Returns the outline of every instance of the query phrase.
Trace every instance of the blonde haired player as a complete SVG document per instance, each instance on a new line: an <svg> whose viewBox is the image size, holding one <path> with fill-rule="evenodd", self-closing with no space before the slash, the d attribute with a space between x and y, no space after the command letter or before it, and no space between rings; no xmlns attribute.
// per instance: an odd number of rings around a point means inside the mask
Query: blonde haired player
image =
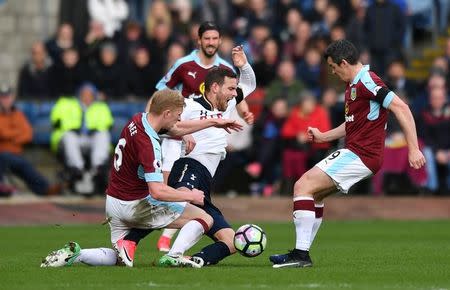
<svg viewBox="0 0 450 290"><path fill-rule="evenodd" d="M201 209L192 204L202 205L204 201L204 193L200 190L184 188L175 189L164 184L161 169L161 150L158 133L162 130L166 130L175 135L189 134L199 130L213 126L227 130L240 130L241 126L232 120L222 119L198 120L194 121L180 122L180 117L184 107L184 98L177 91L166 89L154 93L148 112L136 114L123 129L115 151L113 165L110 170L109 184L106 193L106 216L110 226L111 234L111 240L114 250L106 248L81 249L77 243L71 242L61 249L50 253L43 261L40 267L50 267L67 266L76 263L83 263L91 265L108 265L123 264L132 267L137 243L126 238L131 229L158 229L168 226L181 229L171 251L162 261L162 265L196 267L196 264L183 256L184 252L195 244L204 233L208 232L213 222L211 216Z"/></svg>

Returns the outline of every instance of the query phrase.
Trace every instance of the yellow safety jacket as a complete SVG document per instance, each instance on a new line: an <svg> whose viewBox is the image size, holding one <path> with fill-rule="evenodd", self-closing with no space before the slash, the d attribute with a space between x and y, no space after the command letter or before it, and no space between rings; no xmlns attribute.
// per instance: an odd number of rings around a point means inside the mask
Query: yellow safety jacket
<svg viewBox="0 0 450 290"><path fill-rule="evenodd" d="M83 116L83 111L80 103L78 99L74 97L61 97L52 109L50 118L51 122L55 129L52 133L50 143L52 150L56 151L60 140L65 132L72 130L78 131L81 129ZM85 117L85 122L86 128L90 131L108 131L112 126L114 121L110 110L107 104L102 101L94 101L90 106L86 108Z"/></svg>

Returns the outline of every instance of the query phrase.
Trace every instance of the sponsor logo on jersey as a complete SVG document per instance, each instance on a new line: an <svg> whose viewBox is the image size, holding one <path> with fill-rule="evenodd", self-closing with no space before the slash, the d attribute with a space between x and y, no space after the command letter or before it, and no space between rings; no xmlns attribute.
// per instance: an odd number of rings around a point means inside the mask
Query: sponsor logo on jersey
<svg viewBox="0 0 450 290"><path fill-rule="evenodd" d="M190 76L192 76L195 80L197 72L193 72L189 71L187 74Z"/></svg>
<svg viewBox="0 0 450 290"><path fill-rule="evenodd" d="M353 114L349 116L346 115L345 117L345 121L348 122L353 122L354 120L354 115Z"/></svg>
<svg viewBox="0 0 450 290"><path fill-rule="evenodd" d="M354 86L352 89L351 87L351 92L350 97L353 102L356 98L357 97L356 93L356 89Z"/></svg>

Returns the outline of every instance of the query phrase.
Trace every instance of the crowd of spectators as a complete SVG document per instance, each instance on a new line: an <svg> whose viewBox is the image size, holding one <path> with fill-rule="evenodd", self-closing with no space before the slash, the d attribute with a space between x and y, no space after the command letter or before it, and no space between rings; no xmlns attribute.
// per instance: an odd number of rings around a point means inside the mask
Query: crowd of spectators
<svg viewBox="0 0 450 290"><path fill-rule="evenodd" d="M352 41L361 51L361 60L386 81L387 85L410 104L415 115L422 147L427 157L427 168L422 172L410 172L406 158L385 164L368 190L375 193L394 192L389 180L401 180L390 176L402 176L415 192L449 193L450 180L450 109L448 101L450 48L450 38L442 55L434 60L428 79L425 83L418 83L404 77L408 62L406 50L411 44L415 29L437 26L439 31L446 34L448 9L445 1L438 0L420 1L392 0L233 0L227 1L205 0L179 1L147 0L95 0L69 1L61 0L61 23L53 37L33 43L29 59L20 70L17 88L18 100L38 102L78 96L80 87L87 84L95 91L95 102L125 101L145 101L154 92L156 84L176 60L195 48L199 23L206 20L216 21L222 30L221 56L229 60L233 45L242 44L256 74L258 88L247 100L257 120L253 128L241 137L249 139L246 146L235 145L236 139L230 139L230 156L222 165L222 170L244 167L248 178L248 187L244 189L256 195L289 194L294 180L339 144L311 144L306 142L305 132L309 125L325 131L344 122L343 105L343 86L328 71L321 55L330 41L346 38ZM404 138L397 125L389 122L385 155L400 157L405 148ZM232 183L224 182L228 175L218 171L216 191L236 190ZM79 166L78 171L86 169Z"/></svg>

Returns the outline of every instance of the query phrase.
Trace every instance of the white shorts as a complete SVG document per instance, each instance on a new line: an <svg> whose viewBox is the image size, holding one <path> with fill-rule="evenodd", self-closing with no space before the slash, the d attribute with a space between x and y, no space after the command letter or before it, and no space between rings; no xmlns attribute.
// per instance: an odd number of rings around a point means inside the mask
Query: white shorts
<svg viewBox="0 0 450 290"><path fill-rule="evenodd" d="M351 186L355 184L361 180L370 177L373 173L366 166L356 154L351 151L347 149L341 149L334 152L315 165L332 178L338 189L343 193L347 193Z"/></svg>
<svg viewBox="0 0 450 290"><path fill-rule="evenodd" d="M162 151L162 171L166 171L170 172L173 166L174 162L180 158L181 156L182 146L182 142L183 141L169 138L164 138L162 141L161 147Z"/></svg>
<svg viewBox="0 0 450 290"><path fill-rule="evenodd" d="M106 216L109 222L111 233L111 241L113 245L120 239L126 236L131 228L150 229L157 229L165 227L181 216L186 206L187 202L167 202L155 200L150 196L139 200L127 201L121 200L108 195L106 197Z"/></svg>

